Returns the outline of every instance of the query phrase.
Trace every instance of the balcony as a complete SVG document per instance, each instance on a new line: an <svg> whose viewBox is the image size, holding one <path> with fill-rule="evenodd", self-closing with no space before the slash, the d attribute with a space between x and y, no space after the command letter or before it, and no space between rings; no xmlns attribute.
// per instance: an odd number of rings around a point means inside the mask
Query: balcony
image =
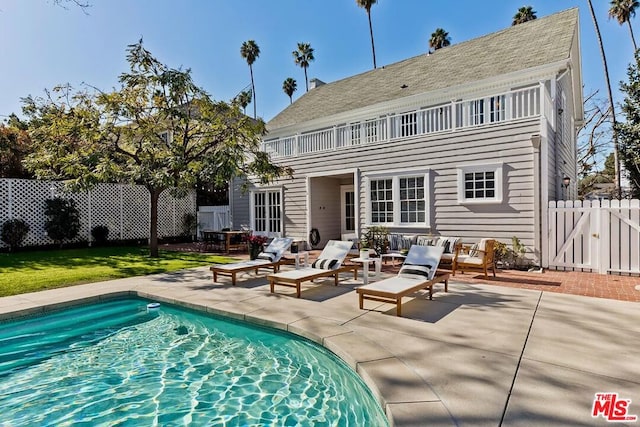
<svg viewBox="0 0 640 427"><path fill-rule="evenodd" d="M312 153L323 152L371 143L382 142L423 135L445 132L453 132L457 130L539 116L541 111L540 87L538 86L487 97L448 103L396 114L390 114L382 117L350 123L276 139L269 139L262 142L262 150L269 153L272 158L290 157ZM550 106L550 101L546 100L545 104Z"/></svg>

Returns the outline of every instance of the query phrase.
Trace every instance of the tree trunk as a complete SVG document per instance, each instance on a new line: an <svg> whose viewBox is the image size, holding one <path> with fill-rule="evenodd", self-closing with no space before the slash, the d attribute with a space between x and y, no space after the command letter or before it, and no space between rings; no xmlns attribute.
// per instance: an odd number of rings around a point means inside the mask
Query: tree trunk
<svg viewBox="0 0 640 427"><path fill-rule="evenodd" d="M251 84L252 86L252 101L254 109L254 119L258 118L257 117L256 108L256 96L255 92L254 79L253 75L252 66L250 65Z"/></svg>
<svg viewBox="0 0 640 427"><path fill-rule="evenodd" d="M159 257L158 244L158 203L159 197L163 189L149 188L151 204L150 215L150 238L149 236L150 256L154 258Z"/></svg>
<svg viewBox="0 0 640 427"><path fill-rule="evenodd" d="M612 117L613 137L614 168L615 170L615 188L614 190L617 198L621 198L620 177L619 154L618 138L616 126L616 117L614 103L606 58L602 40L598 24L591 0L587 0L594 25L600 49L605 75Z"/></svg>
<svg viewBox="0 0 640 427"><path fill-rule="evenodd" d="M306 86L306 91L307 93L309 89L308 84L307 71L307 67L304 67L305 80Z"/></svg>
<svg viewBox="0 0 640 427"><path fill-rule="evenodd" d="M369 24L370 29L370 33L372 49L373 61L373 66L375 70L377 68L376 63L376 57L375 53L374 40L372 26L370 11L370 10L367 11Z"/></svg>
<svg viewBox="0 0 640 427"><path fill-rule="evenodd" d="M631 24L630 20L628 20L627 23L629 27L631 37L634 49L634 55L637 50L637 47L634 35Z"/></svg>

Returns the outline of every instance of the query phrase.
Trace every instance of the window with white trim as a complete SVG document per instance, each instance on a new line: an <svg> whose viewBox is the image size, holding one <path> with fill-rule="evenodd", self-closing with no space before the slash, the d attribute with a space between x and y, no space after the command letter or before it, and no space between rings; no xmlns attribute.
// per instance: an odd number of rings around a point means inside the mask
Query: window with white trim
<svg viewBox="0 0 640 427"><path fill-rule="evenodd" d="M501 95L499 96L494 96L489 99L490 105L490 122L497 122L506 120L506 95Z"/></svg>
<svg viewBox="0 0 640 427"><path fill-rule="evenodd" d="M458 167L458 198L461 203L502 203L502 163L496 164L470 165Z"/></svg>
<svg viewBox="0 0 640 427"><path fill-rule="evenodd" d="M254 231L267 233L278 234L282 232L282 195L280 189L276 190L256 190L252 192L252 227Z"/></svg>
<svg viewBox="0 0 640 427"><path fill-rule="evenodd" d="M484 99L480 99L478 100L470 101L469 104L471 125L478 125L484 123Z"/></svg>
<svg viewBox="0 0 640 427"><path fill-rule="evenodd" d="M370 182L371 214L371 223L393 223L393 212L394 208L393 203L393 198L392 179L375 179Z"/></svg>
<svg viewBox="0 0 640 427"><path fill-rule="evenodd" d="M401 124L400 135L403 137L416 135L418 133L417 124L417 113L414 112L410 113L406 113L401 115Z"/></svg>
<svg viewBox="0 0 640 427"><path fill-rule="evenodd" d="M400 194L399 198L400 202L400 207L401 223L425 223L425 181L424 177L417 176L419 177L405 177L399 178Z"/></svg>
<svg viewBox="0 0 640 427"><path fill-rule="evenodd" d="M428 226L427 208L428 204L427 196L428 190L428 171L422 170L399 175L373 175L368 178L368 222L373 225L408 226Z"/></svg>

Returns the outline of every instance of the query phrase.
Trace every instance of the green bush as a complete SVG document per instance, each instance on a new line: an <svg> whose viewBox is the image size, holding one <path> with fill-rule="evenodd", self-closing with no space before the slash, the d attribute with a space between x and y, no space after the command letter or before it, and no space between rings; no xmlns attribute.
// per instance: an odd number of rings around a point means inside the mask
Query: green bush
<svg viewBox="0 0 640 427"><path fill-rule="evenodd" d="M193 213L184 213L182 220L182 235L187 237L196 235L197 225L197 216Z"/></svg>
<svg viewBox="0 0 640 427"><path fill-rule="evenodd" d="M91 233L93 240L99 245L103 245L107 242L109 233L109 228L105 225L97 225L92 228Z"/></svg>
<svg viewBox="0 0 640 427"><path fill-rule="evenodd" d="M22 219L12 219L4 222L2 226L2 230L0 234L0 237L3 242L8 245L11 251L13 251L21 246L22 243L30 229L29 225Z"/></svg>
<svg viewBox="0 0 640 427"><path fill-rule="evenodd" d="M45 200L45 214L46 216L45 229L49 237L61 246L65 240L72 240L78 235L80 228L80 213L76 206L75 201L71 199L66 199L57 198Z"/></svg>

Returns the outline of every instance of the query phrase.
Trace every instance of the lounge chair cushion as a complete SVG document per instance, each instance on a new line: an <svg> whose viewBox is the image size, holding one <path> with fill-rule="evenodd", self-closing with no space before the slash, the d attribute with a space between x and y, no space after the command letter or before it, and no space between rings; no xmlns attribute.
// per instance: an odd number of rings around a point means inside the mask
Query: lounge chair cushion
<svg viewBox="0 0 640 427"><path fill-rule="evenodd" d="M417 265L419 264L410 264L405 262L401 268L398 274L401 277L406 278L423 279L421 280L429 279L431 275L431 271L433 266L429 264Z"/></svg>
<svg viewBox="0 0 640 427"><path fill-rule="evenodd" d="M475 257L467 255L459 255L458 258L458 263L471 264L482 266L483 262L483 258Z"/></svg>
<svg viewBox="0 0 640 427"><path fill-rule="evenodd" d="M313 262L312 267L315 268L319 269L328 270L337 269L340 265L341 264L339 259L318 258L317 260Z"/></svg>

